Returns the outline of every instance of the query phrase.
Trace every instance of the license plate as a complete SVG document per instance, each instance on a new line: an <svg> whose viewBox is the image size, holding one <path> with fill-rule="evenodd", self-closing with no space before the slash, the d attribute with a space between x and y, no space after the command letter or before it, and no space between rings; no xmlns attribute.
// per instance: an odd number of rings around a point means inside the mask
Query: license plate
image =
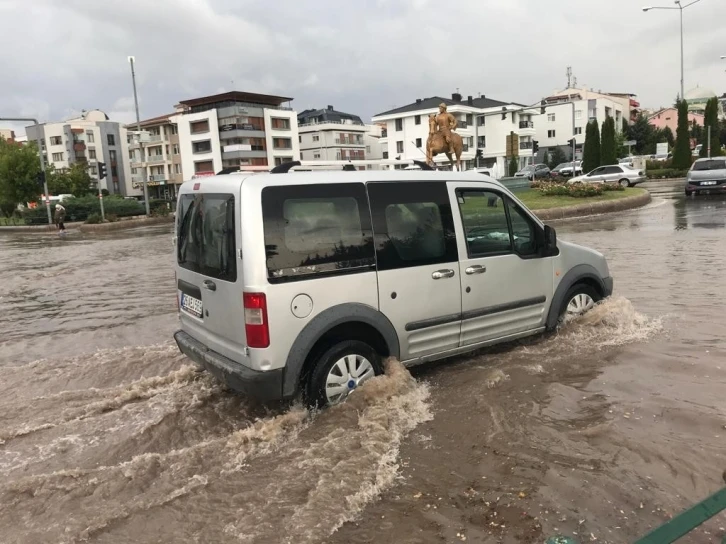
<svg viewBox="0 0 726 544"><path fill-rule="evenodd" d="M182 293L181 298L181 308L188 313L196 317L201 318L203 315L202 301L196 298L192 297L185 293Z"/></svg>
<svg viewBox="0 0 726 544"><path fill-rule="evenodd" d="M702 182L701 185L709 186L712 185L716 185L716 182L714 181L704 181L706 182Z"/></svg>

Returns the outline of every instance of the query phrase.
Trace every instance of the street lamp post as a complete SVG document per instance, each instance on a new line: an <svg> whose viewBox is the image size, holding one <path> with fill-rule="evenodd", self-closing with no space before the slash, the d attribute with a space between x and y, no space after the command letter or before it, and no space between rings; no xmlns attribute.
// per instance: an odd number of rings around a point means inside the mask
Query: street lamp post
<svg viewBox="0 0 726 544"><path fill-rule="evenodd" d="M146 217L150 216L150 208L146 170L146 166L144 163L144 151L143 142L141 142L141 128L137 95L134 66L135 58L134 56L127 57L131 67L131 70L135 107L137 130L139 137L139 144L142 175L143 192L145 204Z"/></svg>
<svg viewBox="0 0 726 544"><path fill-rule="evenodd" d="M677 7L663 6L648 6L641 8L645 12L652 10L673 10L678 9L680 12L680 47L681 55L680 53L681 75L680 82L681 92L680 99L684 100L684 57L683 34L683 10L702 0L692 0L689 4L683 5L680 0L673 0Z"/></svg>
<svg viewBox="0 0 726 544"><path fill-rule="evenodd" d="M0 117L0 121L23 122L32 122L35 126L35 132L42 175L46 205L48 224L52 226L53 222L50 208L50 204L47 180L45 174L45 166L43 157L39 126L38 121L33 118L4 118Z"/></svg>

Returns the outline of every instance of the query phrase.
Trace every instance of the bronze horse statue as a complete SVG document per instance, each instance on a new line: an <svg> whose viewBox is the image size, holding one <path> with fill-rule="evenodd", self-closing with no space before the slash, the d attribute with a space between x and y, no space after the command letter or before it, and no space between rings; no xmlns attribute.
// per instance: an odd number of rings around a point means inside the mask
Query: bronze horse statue
<svg viewBox="0 0 726 544"><path fill-rule="evenodd" d="M429 115L429 136L427 142L426 148L427 164L434 166L433 157L441 153L445 153L451 164L453 171L454 165L454 161L452 155L449 150L443 134L437 130L435 115ZM459 172L462 170L461 165L461 156L463 149L463 142L460 135L453 131L451 133L452 145L456 159L456 166Z"/></svg>

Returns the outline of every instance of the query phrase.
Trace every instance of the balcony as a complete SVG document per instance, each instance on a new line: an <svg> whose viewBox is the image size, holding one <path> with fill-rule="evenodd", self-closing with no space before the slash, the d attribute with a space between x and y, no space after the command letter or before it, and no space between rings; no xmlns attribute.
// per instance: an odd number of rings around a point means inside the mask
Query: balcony
<svg viewBox="0 0 726 544"><path fill-rule="evenodd" d="M465 129L469 128L469 125L466 120L458 120L457 118L457 129Z"/></svg>
<svg viewBox="0 0 726 544"><path fill-rule="evenodd" d="M146 158L146 162L149 163L157 163L164 162L164 158L163 155L151 155Z"/></svg>
<svg viewBox="0 0 726 544"><path fill-rule="evenodd" d="M159 135L152 134L149 138L149 142L160 142L164 140L165 139L163 136Z"/></svg>
<svg viewBox="0 0 726 544"><path fill-rule="evenodd" d="M521 142L520 143L520 149L532 149L533 147L533 142L529 141L523 141Z"/></svg>
<svg viewBox="0 0 726 544"><path fill-rule="evenodd" d="M74 141L73 148L75 152L83 151L87 148L85 142L81 141Z"/></svg>
<svg viewBox="0 0 726 544"><path fill-rule="evenodd" d="M167 180L167 175L163 174L157 174L155 175L150 175L149 177L149 181L152 182L163 182Z"/></svg>
<svg viewBox="0 0 726 544"><path fill-rule="evenodd" d="M338 138L340 139L335 139L335 144L338 145L348 145L361 146L365 145L364 140L360 140L342 139Z"/></svg>
<svg viewBox="0 0 726 544"><path fill-rule="evenodd" d="M536 132L534 127L534 123L531 121L520 121L518 131L517 129L517 134L521 137L531 136L535 136Z"/></svg>

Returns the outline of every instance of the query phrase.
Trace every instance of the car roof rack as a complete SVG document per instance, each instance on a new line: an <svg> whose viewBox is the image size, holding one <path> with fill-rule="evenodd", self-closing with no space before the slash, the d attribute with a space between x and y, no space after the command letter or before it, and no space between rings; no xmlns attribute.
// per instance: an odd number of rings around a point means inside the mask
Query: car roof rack
<svg viewBox="0 0 726 544"><path fill-rule="evenodd" d="M335 160L289 161L276 166L268 171L272 174L288 173L297 168L303 167L305 171L310 171L314 168L331 170L341 169L344 171L357 171L359 166L375 165L378 166L414 166L423 170L432 171L436 169L424 161L418 160L392 160L386 159L368 160L364 160L345 161ZM241 166L240 170L246 169Z"/></svg>

